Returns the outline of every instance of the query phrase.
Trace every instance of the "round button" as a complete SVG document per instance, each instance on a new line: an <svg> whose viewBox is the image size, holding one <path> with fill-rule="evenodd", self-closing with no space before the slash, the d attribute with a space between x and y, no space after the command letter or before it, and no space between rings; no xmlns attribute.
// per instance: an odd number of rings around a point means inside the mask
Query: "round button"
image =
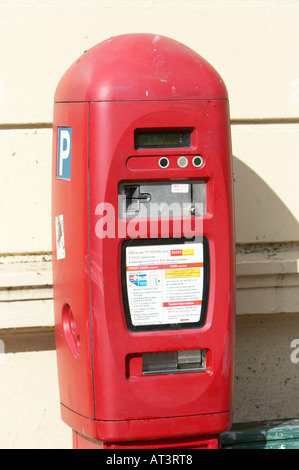
<svg viewBox="0 0 299 470"><path fill-rule="evenodd" d="M200 156L195 156L192 161L193 165L196 167L201 167L203 163L203 158Z"/></svg>
<svg viewBox="0 0 299 470"><path fill-rule="evenodd" d="M163 158L160 158L159 162L159 166L162 168L167 168L169 164L169 162L168 158L165 157L161 157Z"/></svg>
<svg viewBox="0 0 299 470"><path fill-rule="evenodd" d="M184 156L182 156L178 158L178 166L182 168L185 168L188 164L188 159Z"/></svg>

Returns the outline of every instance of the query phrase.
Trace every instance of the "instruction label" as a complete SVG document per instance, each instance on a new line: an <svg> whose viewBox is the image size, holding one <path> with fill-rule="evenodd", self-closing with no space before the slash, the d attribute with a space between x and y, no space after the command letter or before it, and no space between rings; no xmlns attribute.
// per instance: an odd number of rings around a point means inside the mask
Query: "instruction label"
<svg viewBox="0 0 299 470"><path fill-rule="evenodd" d="M157 245L126 247L126 270L128 299L132 324L136 326L149 325L156 325L199 322L201 313L203 294L204 265L203 244L197 241L196 243Z"/></svg>

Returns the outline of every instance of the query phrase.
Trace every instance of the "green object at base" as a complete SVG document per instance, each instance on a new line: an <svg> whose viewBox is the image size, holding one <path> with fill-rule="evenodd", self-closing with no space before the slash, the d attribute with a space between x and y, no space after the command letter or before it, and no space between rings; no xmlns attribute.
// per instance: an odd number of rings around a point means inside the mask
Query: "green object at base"
<svg viewBox="0 0 299 470"><path fill-rule="evenodd" d="M299 419L288 419L290 420L276 421L268 421L253 423L246 423L234 424L230 430L221 435L221 448L224 449L299 449Z"/></svg>

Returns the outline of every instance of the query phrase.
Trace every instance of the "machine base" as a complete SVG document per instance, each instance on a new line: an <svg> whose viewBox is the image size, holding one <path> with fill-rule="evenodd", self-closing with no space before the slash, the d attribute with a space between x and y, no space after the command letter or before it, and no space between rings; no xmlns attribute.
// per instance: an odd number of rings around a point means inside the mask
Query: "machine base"
<svg viewBox="0 0 299 470"><path fill-rule="evenodd" d="M207 436L200 436L192 438L170 439L128 442L115 442L115 443L99 441L84 436L73 430L73 449L102 449L106 450L121 449L125 450L128 449L198 449L220 449L220 440L219 435Z"/></svg>

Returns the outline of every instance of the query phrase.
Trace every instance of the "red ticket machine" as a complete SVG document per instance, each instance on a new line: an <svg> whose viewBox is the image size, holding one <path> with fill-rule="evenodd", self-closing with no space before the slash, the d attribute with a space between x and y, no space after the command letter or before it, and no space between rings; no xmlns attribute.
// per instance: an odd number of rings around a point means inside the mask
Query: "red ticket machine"
<svg viewBox="0 0 299 470"><path fill-rule="evenodd" d="M149 34L129 34L108 39L84 53L65 73L56 89L53 130L53 183L52 194L53 240L53 268L55 328L62 419L73 429L74 447L117 448L218 447L219 434L230 427L232 408L234 349L235 280L233 204L229 105L226 88L219 74L198 54L174 40Z"/></svg>

